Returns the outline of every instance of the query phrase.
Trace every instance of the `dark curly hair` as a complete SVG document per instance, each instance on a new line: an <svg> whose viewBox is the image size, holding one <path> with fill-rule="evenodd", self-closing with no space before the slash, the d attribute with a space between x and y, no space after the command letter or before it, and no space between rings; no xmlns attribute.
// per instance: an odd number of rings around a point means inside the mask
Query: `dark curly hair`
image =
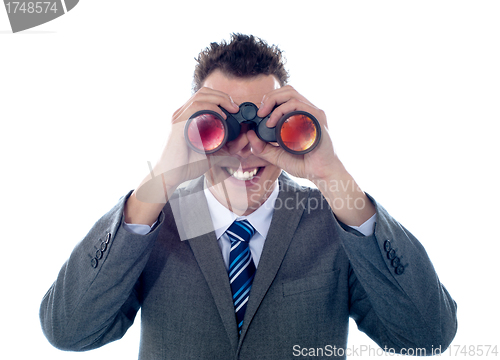
<svg viewBox="0 0 500 360"><path fill-rule="evenodd" d="M281 50L276 45L270 46L263 40L252 35L244 35L237 33L232 33L230 42L223 41L219 44L214 42L199 54L194 72L193 87L193 92L198 91L202 87L205 80L213 71L219 69L226 75L244 78L248 78L260 75L274 75L282 86L286 85L289 76L284 66L286 62Z"/></svg>

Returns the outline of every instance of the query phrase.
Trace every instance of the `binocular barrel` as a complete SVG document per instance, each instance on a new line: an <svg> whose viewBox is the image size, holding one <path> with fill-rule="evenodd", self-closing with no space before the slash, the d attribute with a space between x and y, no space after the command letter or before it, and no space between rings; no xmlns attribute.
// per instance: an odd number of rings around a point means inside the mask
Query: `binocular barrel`
<svg viewBox="0 0 500 360"><path fill-rule="evenodd" d="M195 151L199 153L211 154L223 147L226 142L236 139L240 133L242 123L249 124L260 139L266 142L276 142L289 153L301 155L310 152L318 145L321 135L321 128L319 122L312 114L302 111L295 111L285 114L278 122L276 127L270 128L266 124L271 114L263 118L257 116L258 108L255 104L248 102L241 104L238 113L232 114L221 108L227 117L225 121L218 113L208 110L198 111L189 118L185 127L185 138L188 145Z"/></svg>

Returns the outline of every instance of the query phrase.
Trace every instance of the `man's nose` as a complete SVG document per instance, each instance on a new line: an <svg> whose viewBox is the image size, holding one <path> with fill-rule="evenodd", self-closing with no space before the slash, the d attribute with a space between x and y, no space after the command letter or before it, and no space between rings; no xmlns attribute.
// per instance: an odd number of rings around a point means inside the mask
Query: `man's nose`
<svg viewBox="0 0 500 360"><path fill-rule="evenodd" d="M234 155L238 155L242 157L247 157L252 154L251 150L251 146L247 136L247 132L251 127L249 124L243 123L241 125L240 133L236 139L227 143L228 148L230 153Z"/></svg>

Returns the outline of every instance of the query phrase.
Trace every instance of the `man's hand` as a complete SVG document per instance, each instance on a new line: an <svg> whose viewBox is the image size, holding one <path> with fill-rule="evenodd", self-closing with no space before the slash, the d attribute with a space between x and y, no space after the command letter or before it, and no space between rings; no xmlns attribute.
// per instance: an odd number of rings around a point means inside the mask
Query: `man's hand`
<svg viewBox="0 0 500 360"><path fill-rule="evenodd" d="M238 105L234 103L230 96L222 92L208 88L201 88L193 97L174 113L172 119L172 129L166 145L161 156L153 170L154 174L163 174L164 180L166 187L174 189L179 185L185 181L193 179L198 177L205 173L213 163L208 161L217 162L217 157L225 156L224 151L218 151L216 155L207 160L207 155L195 152L187 146L184 136L184 128L187 121L191 115L198 111L209 110L219 113L225 120L226 116L219 106L221 106L229 112L236 113L239 109Z"/></svg>
<svg viewBox="0 0 500 360"><path fill-rule="evenodd" d="M282 148L259 140L254 132L248 133L249 139L252 143L253 153L276 165L294 176L311 180L327 178L333 174L336 163L339 162L334 151L333 145L329 136L327 122L325 113L312 104L290 86L286 86L267 94L263 99L257 115L263 117L270 113L275 106L279 106L272 112L267 124L268 127L274 127L282 116L293 111L300 110L311 113L319 121L322 132L322 138L317 148L311 152L303 155L293 155L287 152Z"/></svg>
<svg viewBox="0 0 500 360"><path fill-rule="evenodd" d="M375 208L344 167L336 153L329 132L325 113L311 103L290 86L285 87L272 91L263 98L258 114L261 118L273 111L267 123L267 127L274 127L282 116L293 111L299 110L311 113L320 122L322 135L319 145L311 152L301 155L290 154L280 147L261 141L253 131L249 131L247 135L252 147L253 154L279 167L294 176L311 180L316 185L328 202L332 210L339 220L348 225L359 226L371 217L375 212ZM278 106L274 111L274 106Z"/></svg>
<svg viewBox="0 0 500 360"><path fill-rule="evenodd" d="M127 202L125 209L125 221L129 223L150 225L154 223L163 207L178 186L184 182L198 177L205 173L214 165L224 158L225 151L221 150L214 154L209 156L197 153L187 146L184 136L184 128L189 117L199 110L213 110L226 119L226 114L218 107L221 106L229 112L236 113L239 109L238 105L234 103L230 96L222 92L208 88L202 88L195 94L180 108L172 115L172 128L162 153L156 164L133 193Z"/></svg>

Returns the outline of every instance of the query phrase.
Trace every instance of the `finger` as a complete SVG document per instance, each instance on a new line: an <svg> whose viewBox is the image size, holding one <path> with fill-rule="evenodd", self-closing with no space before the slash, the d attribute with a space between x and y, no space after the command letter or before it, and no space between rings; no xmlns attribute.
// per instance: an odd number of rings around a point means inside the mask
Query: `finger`
<svg viewBox="0 0 500 360"><path fill-rule="evenodd" d="M288 85L282 88L274 90L264 96L261 102L261 105L258 112L258 116L263 117L269 114L275 107L284 103L294 98L307 102L307 100L301 95L291 86Z"/></svg>
<svg viewBox="0 0 500 360"><path fill-rule="evenodd" d="M258 153L260 154L264 149L267 143L261 140L256 134L254 130L248 130L246 134L247 138L249 141L252 149L252 153L256 154Z"/></svg>
<svg viewBox="0 0 500 360"><path fill-rule="evenodd" d="M219 106L223 107L226 110L231 113L239 112L239 107L232 99L229 95L219 91L207 88L202 88L194 95L180 108L174 113L172 120L173 123L185 121L196 112L206 110L210 110L220 114L222 118L226 119L227 117L225 113L221 110Z"/></svg>
<svg viewBox="0 0 500 360"><path fill-rule="evenodd" d="M205 87L203 87L197 92L201 95L206 95L217 96L220 98L216 99L214 97L214 103L222 107L229 112L234 113L239 112L239 105L235 103L230 95L220 91Z"/></svg>
<svg viewBox="0 0 500 360"><path fill-rule="evenodd" d="M210 100L210 99L198 99L186 105L181 111L177 112L177 116L173 116L172 122L173 124L177 123L181 123L185 122L196 113L206 111L212 111L220 115L225 120L227 116L215 102L214 104L214 99ZM204 102L203 100L208 100Z"/></svg>
<svg viewBox="0 0 500 360"><path fill-rule="evenodd" d="M273 111L266 124L269 128L275 127L279 120L285 115L298 110L307 112L312 113L318 110L316 107L312 106L308 103L298 99L294 98L282 104L275 109Z"/></svg>
<svg viewBox="0 0 500 360"><path fill-rule="evenodd" d="M203 101L206 99L199 99L194 101L187 107L185 111L180 117L179 121L186 121L196 113L201 112L201 113L205 112L212 111L220 115L222 119L226 119L227 116L221 109L217 104L212 101Z"/></svg>
<svg viewBox="0 0 500 360"><path fill-rule="evenodd" d="M247 132L247 136L251 145L251 150L254 155L280 168L284 168L284 161L286 161L286 158L290 156L285 150L278 146L274 146L259 139L253 130Z"/></svg>

